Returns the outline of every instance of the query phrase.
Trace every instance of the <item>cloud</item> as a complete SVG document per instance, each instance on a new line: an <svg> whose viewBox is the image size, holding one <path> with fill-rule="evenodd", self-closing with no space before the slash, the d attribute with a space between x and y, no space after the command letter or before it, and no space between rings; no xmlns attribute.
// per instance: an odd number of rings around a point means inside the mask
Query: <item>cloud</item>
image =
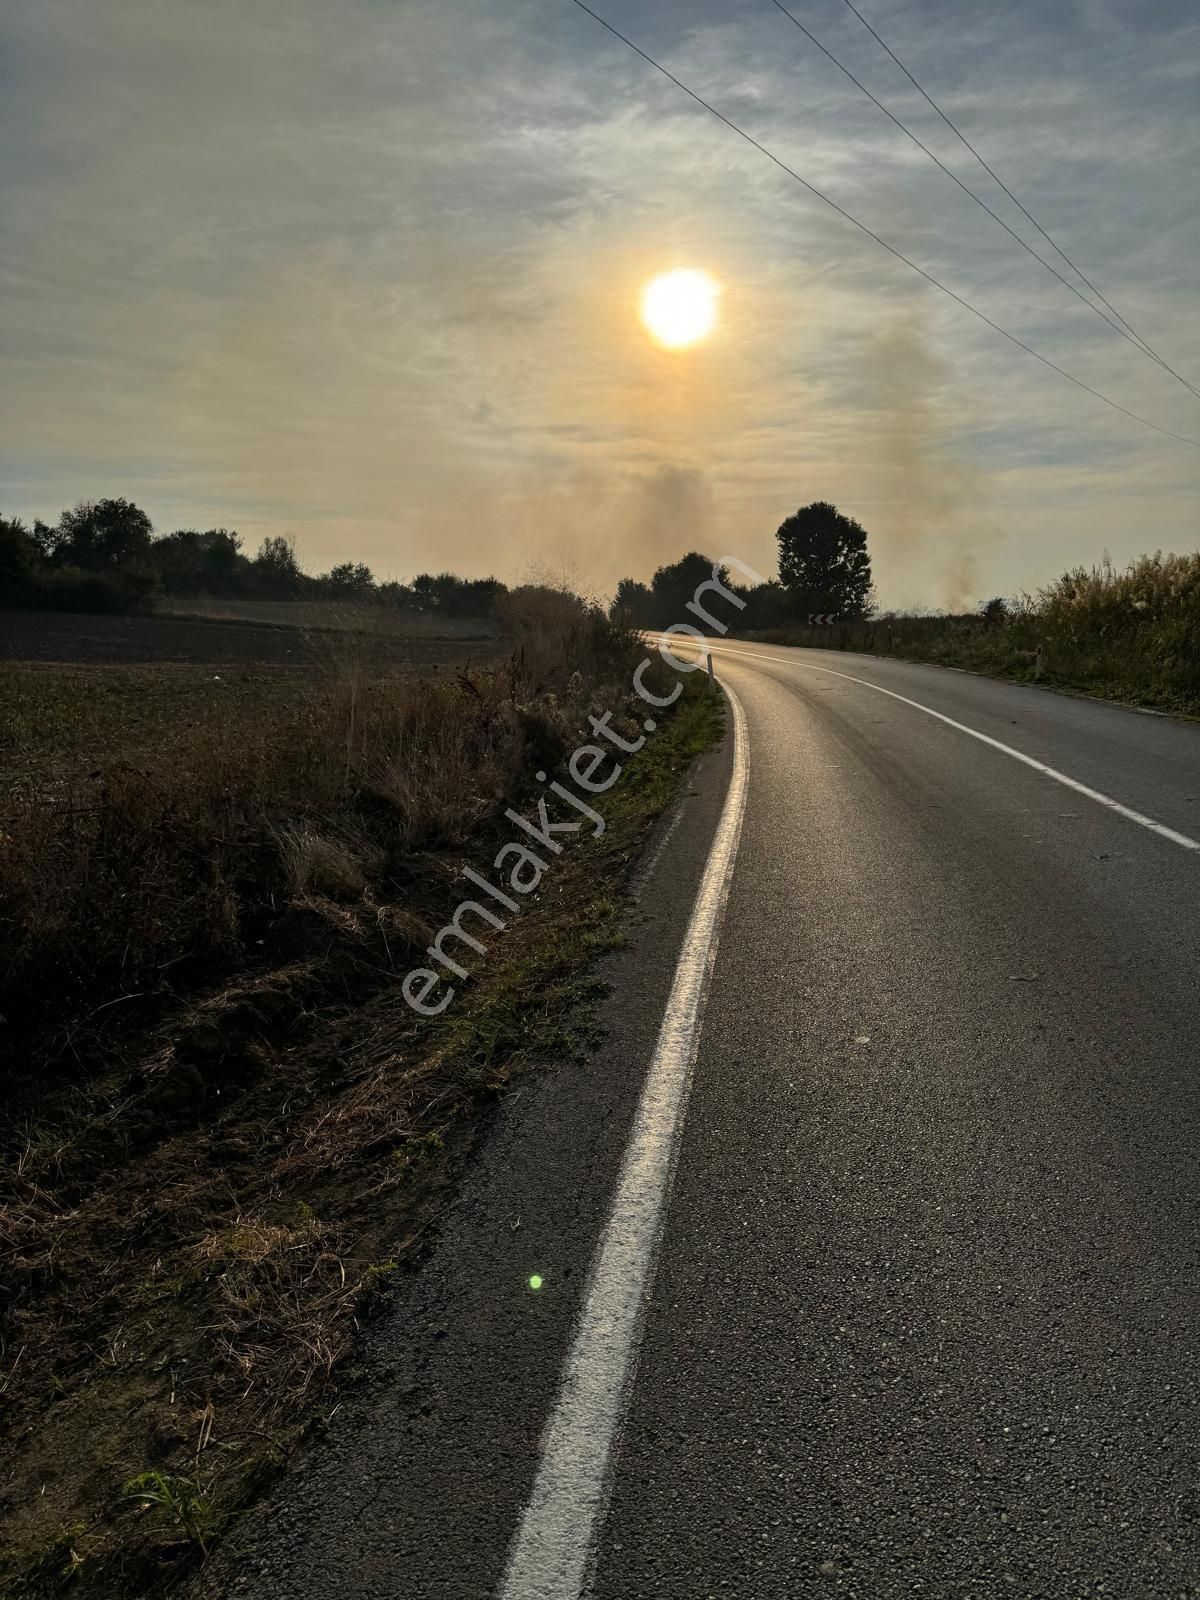
<svg viewBox="0 0 1200 1600"><path fill-rule="evenodd" d="M833 498L873 533L885 601L963 599L1035 582L1108 546L1119 559L1148 545L1194 546L1197 453L1140 429L1037 365L917 279L569 6L297 1L15 0L0 22L0 170L5 510L43 516L87 494L130 493L161 525L227 523L253 538L291 529L314 568L351 555L398 574L434 565L509 576L562 550L596 589L708 541L770 565L774 527L804 500ZM1178 368L1200 381L1200 342L1189 311L1198 233L1189 197L1200 121L1184 61L1198 29L1182 8L1144 17L1115 2L1062 10L894 0L871 18L1077 261ZM1105 328L933 169L796 31L764 5L613 3L611 17L868 224L1081 378L1167 426L1200 438L1200 404ZM681 261L707 266L725 285L718 337L683 357L656 350L640 333L633 307L645 276ZM851 16L813 28L973 184L987 181Z"/></svg>

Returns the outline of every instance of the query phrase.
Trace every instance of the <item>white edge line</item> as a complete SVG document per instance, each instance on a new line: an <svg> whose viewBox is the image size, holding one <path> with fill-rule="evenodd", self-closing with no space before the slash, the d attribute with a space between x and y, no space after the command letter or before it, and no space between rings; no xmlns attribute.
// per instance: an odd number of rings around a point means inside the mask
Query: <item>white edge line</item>
<svg viewBox="0 0 1200 1600"><path fill-rule="evenodd" d="M806 661L745 650L718 650L714 652L715 659L731 662L744 658L766 661L782 667L797 667L835 677L866 687L917 710L982 743L1086 798L1184 849L1200 853L1200 842L1145 815L1000 741L925 705L870 681Z"/></svg>
<svg viewBox="0 0 1200 1600"><path fill-rule="evenodd" d="M540 1461L530 1497L511 1548L498 1600L578 1600L587 1582L608 1498L615 1453L635 1368L645 1300L653 1278L700 1034L704 1005L745 810L749 771L745 716L738 698L726 687L734 721L734 769L692 912L619 1175L611 1211L593 1263L556 1401L542 1435Z"/></svg>

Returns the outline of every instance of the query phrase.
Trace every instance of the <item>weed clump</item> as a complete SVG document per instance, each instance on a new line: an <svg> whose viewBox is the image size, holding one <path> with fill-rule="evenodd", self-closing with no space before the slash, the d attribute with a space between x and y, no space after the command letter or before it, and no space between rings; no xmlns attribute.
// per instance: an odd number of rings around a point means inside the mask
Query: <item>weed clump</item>
<svg viewBox="0 0 1200 1600"><path fill-rule="evenodd" d="M152 1515L170 1534L194 1544L202 1555L207 1555L209 1542L218 1524L219 1514L212 1496L201 1487L199 1480L175 1476L156 1469L139 1474L125 1485L124 1496Z"/></svg>

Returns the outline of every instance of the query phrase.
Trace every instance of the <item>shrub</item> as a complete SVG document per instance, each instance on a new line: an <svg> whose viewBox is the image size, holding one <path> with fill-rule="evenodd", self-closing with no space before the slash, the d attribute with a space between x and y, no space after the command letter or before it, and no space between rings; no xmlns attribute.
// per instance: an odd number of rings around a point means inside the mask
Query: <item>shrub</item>
<svg viewBox="0 0 1200 1600"><path fill-rule="evenodd" d="M107 571L84 571L77 567L66 566L47 569L37 574L29 589L27 603L38 609L61 610L77 612L122 614L149 610L158 591L157 579L149 568L139 567Z"/></svg>

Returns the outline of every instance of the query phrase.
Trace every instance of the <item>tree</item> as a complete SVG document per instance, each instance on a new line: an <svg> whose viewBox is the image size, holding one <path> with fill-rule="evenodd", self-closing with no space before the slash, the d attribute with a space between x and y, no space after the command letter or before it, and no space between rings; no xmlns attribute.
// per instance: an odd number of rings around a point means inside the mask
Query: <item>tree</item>
<svg viewBox="0 0 1200 1600"><path fill-rule="evenodd" d="M375 598L380 604L406 610L415 609L415 598L411 586L398 580L390 579L377 583L375 591Z"/></svg>
<svg viewBox="0 0 1200 1600"><path fill-rule="evenodd" d="M788 517L777 530L780 578L799 614L828 613L843 619L862 618L871 611L871 567L866 545L867 534L859 523L825 502L814 502Z"/></svg>
<svg viewBox="0 0 1200 1600"><path fill-rule="evenodd" d="M693 550L674 562L656 568L649 586L631 578L620 579L608 613L613 620L620 618L637 628L666 629L680 623L709 633L725 631L730 625L744 623L740 607L711 610L703 614L704 596L715 596L714 583L718 581L732 594L741 594L730 581L728 570L715 565L711 558ZM725 629L715 624L724 621Z"/></svg>
<svg viewBox="0 0 1200 1600"><path fill-rule="evenodd" d="M148 567L153 529L149 518L139 507L123 498L81 503L63 514L51 540L52 557L57 565L77 567L86 572L127 571L135 568L144 570Z"/></svg>
<svg viewBox="0 0 1200 1600"><path fill-rule="evenodd" d="M692 550L676 562L664 565L656 570L651 581L651 626L664 629L678 623L702 627L700 620L687 611L688 603L694 599L701 586L713 578L714 566L711 558Z"/></svg>
<svg viewBox="0 0 1200 1600"><path fill-rule="evenodd" d="M204 550L202 579L214 594L237 593L244 585L244 575L249 565L241 549L242 541L238 532L221 528L207 530L202 536Z"/></svg>
<svg viewBox="0 0 1200 1600"><path fill-rule="evenodd" d="M425 612L437 612L449 616L483 617L494 614L497 605L507 592L506 586L496 578L462 579L449 572L435 574L417 574L410 587L411 603L415 609Z"/></svg>
<svg viewBox="0 0 1200 1600"><path fill-rule="evenodd" d="M240 552L240 537L224 528L207 530L181 529L155 540L151 547L151 557L163 587L169 592L177 594L199 593L218 595L235 594L242 586L242 576L247 564Z"/></svg>
<svg viewBox="0 0 1200 1600"><path fill-rule="evenodd" d="M20 519L6 520L0 516L0 605L11 600L24 598L41 563L41 555L37 544Z"/></svg>
<svg viewBox="0 0 1200 1600"><path fill-rule="evenodd" d="M255 590L267 598L294 598L304 585L305 577L296 554L294 540L289 536L265 537L252 563L252 583Z"/></svg>
<svg viewBox="0 0 1200 1600"><path fill-rule="evenodd" d="M374 589L374 577L369 567L362 563L345 562L334 566L320 582L328 591L341 595L367 596Z"/></svg>
<svg viewBox="0 0 1200 1600"><path fill-rule="evenodd" d="M38 551L39 559L44 562L50 562L57 540L57 530L44 522L41 518L35 518L31 532L31 537Z"/></svg>
<svg viewBox="0 0 1200 1600"><path fill-rule="evenodd" d="M782 585L773 579L737 591L745 602L745 607L740 616L739 632L750 633L781 627L795 620L796 607L794 599Z"/></svg>
<svg viewBox="0 0 1200 1600"><path fill-rule="evenodd" d="M631 578L624 578L618 583L609 613L614 622L619 619L635 627L651 626L651 592L646 585Z"/></svg>

